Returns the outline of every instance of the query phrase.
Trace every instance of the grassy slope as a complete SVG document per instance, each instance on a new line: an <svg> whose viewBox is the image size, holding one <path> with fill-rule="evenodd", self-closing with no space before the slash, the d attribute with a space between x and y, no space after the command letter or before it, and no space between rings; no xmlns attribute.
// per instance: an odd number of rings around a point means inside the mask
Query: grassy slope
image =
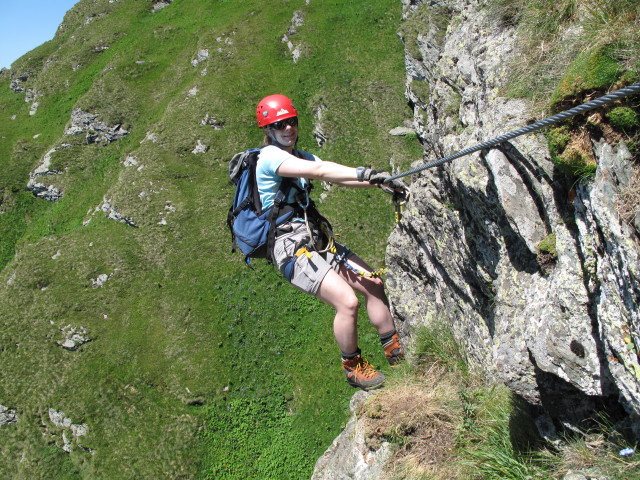
<svg viewBox="0 0 640 480"><path fill-rule="evenodd" d="M387 135L388 130L401 123L404 115L402 48L396 36L401 6L397 1L340 1L306 6L304 1L249 2L175 0L170 6L152 15L147 1L82 1L68 14L58 36L14 64L14 72L31 71L30 84L43 94L37 114L30 117L22 96L9 91L6 74L0 87L0 176L2 190L0 299L1 349L0 404L18 410L20 422L2 427L0 478L250 478L303 478L343 425L350 390L342 378L331 330L332 310L286 285L271 268L258 261L252 270L229 252L229 238L223 223L232 192L226 185L226 161L234 152L262 141L253 123L253 106L264 95L280 91L294 97L303 122L301 145L329 160L387 168L390 157L402 166L419 157L420 147ZM378 266L383 260L386 236L393 223L390 202L379 193L333 189L321 206L345 241ZM73 107L97 112L107 124L123 123L131 134L109 145L82 145L81 137L62 136ZM65 196L53 205L24 191L29 173L50 148L67 141L79 144L53 155ZM87 423L90 432L73 444L70 455L61 450L63 429L50 423L48 409L63 411L75 424ZM294 65L281 40L295 9L304 9L305 23L293 40L306 44L305 55ZM324 126L331 140L322 150L315 147L310 127L313 109L321 102L328 107ZM62 327L85 327L93 340L72 353L59 347ZM91 213L105 196L141 227L136 229ZM365 320L362 346L377 364L382 363L376 336ZM195 68L189 64L199 48L209 48L210 58ZM199 123L207 113L226 123L221 131ZM141 171L121 165L126 155L134 155L145 168ZM206 154L190 154L198 139L211 147ZM111 275L103 288L92 288L92 280L101 274ZM149 131L158 135L159 143L143 141ZM168 225L157 224L163 214Z"/></svg>

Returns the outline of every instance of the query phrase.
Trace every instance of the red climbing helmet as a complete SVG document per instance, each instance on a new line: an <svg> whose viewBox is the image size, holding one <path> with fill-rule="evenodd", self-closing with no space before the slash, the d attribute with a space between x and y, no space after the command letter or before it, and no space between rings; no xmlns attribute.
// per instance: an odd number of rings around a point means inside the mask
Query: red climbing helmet
<svg viewBox="0 0 640 480"><path fill-rule="evenodd" d="M256 110L256 116L259 127L263 127L275 122L297 116L297 111L288 97L278 94L274 94L263 98L258 104Z"/></svg>

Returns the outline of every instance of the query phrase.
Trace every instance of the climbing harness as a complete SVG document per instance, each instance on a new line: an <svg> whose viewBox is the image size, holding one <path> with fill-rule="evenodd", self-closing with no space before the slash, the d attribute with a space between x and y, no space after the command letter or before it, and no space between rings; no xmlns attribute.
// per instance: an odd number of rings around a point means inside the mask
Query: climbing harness
<svg viewBox="0 0 640 480"><path fill-rule="evenodd" d="M319 253L332 252L335 256L335 261L343 264L346 269L353 272L359 276L369 278L379 277L386 273L386 268L382 268L371 272L358 267L350 262L347 257L352 252L345 246L342 253L338 253L338 249L335 240L335 236L329 224L321 218L319 221L320 236L325 238L327 242L325 248L320 248L317 243L307 215L307 206L301 205L304 213L304 221L309 237L309 242L305 245L295 249L295 254L296 259L304 254L308 258L312 257L312 251ZM398 209L400 204L398 203Z"/></svg>
<svg viewBox="0 0 640 480"><path fill-rule="evenodd" d="M542 120L487 141L465 149L453 154L425 164L402 173L397 174L386 179L382 182L384 183L428 169L467 155L471 153L497 145L511 139L543 128L560 122L571 117L594 109L635 93L640 93L640 82L634 84L580 105Z"/></svg>
<svg viewBox="0 0 640 480"><path fill-rule="evenodd" d="M334 234L330 225L324 218L315 211L316 215L315 215L321 235L327 240L327 245L323 248L319 248L319 247L314 239L315 237L311 228L307 212L309 208L310 201L309 192L310 188L306 189L305 188L306 200L304 204L298 199L298 204L302 209L304 222L310 239L309 242L309 246L319 253L324 253L333 249L335 249L335 245Z"/></svg>
<svg viewBox="0 0 640 480"><path fill-rule="evenodd" d="M346 257L351 253L350 249L345 247L344 251L340 254L336 254L335 258L338 263L342 263L347 270L353 272L358 275L362 277L369 278L373 278L380 277L387 272L387 268L383 267L377 270L371 272L364 270L353 264ZM332 252L336 253L336 251Z"/></svg>
<svg viewBox="0 0 640 480"><path fill-rule="evenodd" d="M316 212L315 216L318 224L317 226L320 232L319 238L325 237L326 241L326 245L322 247L317 244L316 237L310 224L307 212L310 204L309 193L310 189L306 189L304 202L297 196L298 205L302 208L304 221L309 237L309 241L304 245L298 245L294 248L295 252L294 255L296 259L303 255L312 258L312 251L319 253L332 252L335 256L335 261L343 264L346 269L353 272L359 276L369 278L379 277L386 273L386 268L382 268L371 272L358 267L350 262L347 257L352 251L345 246L342 252L338 254L338 250L335 240L335 235L328 221ZM398 196L394 195L394 202L396 206L396 213L398 219L399 217L399 208L405 203L401 203ZM285 269L292 268L287 266Z"/></svg>

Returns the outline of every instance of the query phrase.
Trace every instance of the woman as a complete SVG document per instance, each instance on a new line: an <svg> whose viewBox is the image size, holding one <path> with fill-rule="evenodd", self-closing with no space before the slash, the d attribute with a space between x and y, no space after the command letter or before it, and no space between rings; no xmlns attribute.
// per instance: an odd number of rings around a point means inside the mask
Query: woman
<svg viewBox="0 0 640 480"><path fill-rule="evenodd" d="M367 390L381 386L385 376L376 370L362 357L357 338L358 291L364 296L369 319L378 331L387 359L392 366L398 363L404 356L389 308L382 281L377 277L367 276L372 271L365 262L344 246L334 242L324 219L309 208L308 187L310 178L352 187L382 187L384 191L406 197L407 191L403 183L395 181L382 185L383 180L391 175L362 167L355 168L321 160L314 155L297 149L298 131L297 112L290 99L282 95L270 95L259 102L256 111L258 126L265 131L265 145L259 153L256 170L256 179L264 211L271 206L281 182L286 178L292 179L294 186L286 202L302 206L301 213L288 224L279 226L271 257L274 263L295 287L318 298L335 308L334 334L341 351L343 367L348 384Z"/></svg>

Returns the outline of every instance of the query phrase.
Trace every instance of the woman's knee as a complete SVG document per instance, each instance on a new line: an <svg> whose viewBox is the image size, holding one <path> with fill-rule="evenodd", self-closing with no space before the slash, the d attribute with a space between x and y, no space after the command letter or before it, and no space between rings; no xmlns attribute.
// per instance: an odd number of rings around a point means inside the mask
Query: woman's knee
<svg viewBox="0 0 640 480"><path fill-rule="evenodd" d="M359 304L358 299L354 292L349 288L342 292L339 301L339 307L353 314L356 314Z"/></svg>

